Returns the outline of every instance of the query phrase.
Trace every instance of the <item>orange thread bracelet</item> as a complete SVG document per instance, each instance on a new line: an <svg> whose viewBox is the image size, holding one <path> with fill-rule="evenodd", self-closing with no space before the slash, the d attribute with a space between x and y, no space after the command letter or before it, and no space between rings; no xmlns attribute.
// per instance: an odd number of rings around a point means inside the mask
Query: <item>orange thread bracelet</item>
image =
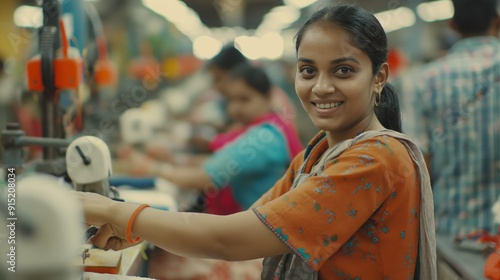
<svg viewBox="0 0 500 280"><path fill-rule="evenodd" d="M129 243L134 244L140 243L141 239L139 236L134 239L132 239L131 234L133 224L138 214L144 209L150 207L150 206L146 204L142 204L134 211L129 220L127 225L126 232L126 239Z"/></svg>

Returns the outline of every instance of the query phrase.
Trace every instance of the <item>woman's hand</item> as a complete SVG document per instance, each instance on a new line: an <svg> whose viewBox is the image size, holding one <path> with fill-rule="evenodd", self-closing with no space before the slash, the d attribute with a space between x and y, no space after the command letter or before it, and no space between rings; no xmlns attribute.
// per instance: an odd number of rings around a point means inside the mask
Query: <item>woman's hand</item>
<svg viewBox="0 0 500 280"><path fill-rule="evenodd" d="M102 249L107 250L111 249L116 251L124 249L135 245L136 244L129 243L126 239L125 234L125 230L115 225L111 224L105 224L100 227L98 232L91 239L90 237L90 242L94 245Z"/></svg>
<svg viewBox="0 0 500 280"><path fill-rule="evenodd" d="M85 192L75 192L75 194L82 204L84 212L85 218L87 224L92 225L99 227L110 222L108 217L112 206L118 202L104 196L95 193Z"/></svg>
<svg viewBox="0 0 500 280"><path fill-rule="evenodd" d="M99 228L98 232L90 240L91 243L100 248L107 250L111 249L114 250L120 250L135 245L126 241L125 232L123 228L113 224L110 217L111 213L111 208L121 202L117 202L98 194L86 192L75 192L76 197L81 201L84 212L86 224L95 226Z"/></svg>

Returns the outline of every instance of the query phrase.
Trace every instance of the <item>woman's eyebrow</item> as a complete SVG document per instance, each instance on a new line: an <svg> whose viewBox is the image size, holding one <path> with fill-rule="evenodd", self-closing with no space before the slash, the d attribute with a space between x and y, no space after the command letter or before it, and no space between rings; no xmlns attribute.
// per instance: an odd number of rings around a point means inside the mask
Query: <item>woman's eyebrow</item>
<svg viewBox="0 0 500 280"><path fill-rule="evenodd" d="M343 57L336 59L332 60L331 63L332 64L338 64L346 61L350 61L354 62L358 64L360 64L360 62L355 58L351 56L345 56L347 57Z"/></svg>
<svg viewBox="0 0 500 280"><path fill-rule="evenodd" d="M330 62L332 64L338 64L347 61L351 61L355 63L360 64L360 62L355 58L351 56L345 56L347 57L343 57L335 59ZM299 56L298 61L299 61L310 64L314 64L315 63L314 60L306 58L300 57Z"/></svg>
<svg viewBox="0 0 500 280"><path fill-rule="evenodd" d="M310 64L314 64L315 63L314 60L306 58L299 57L298 60L299 61Z"/></svg>

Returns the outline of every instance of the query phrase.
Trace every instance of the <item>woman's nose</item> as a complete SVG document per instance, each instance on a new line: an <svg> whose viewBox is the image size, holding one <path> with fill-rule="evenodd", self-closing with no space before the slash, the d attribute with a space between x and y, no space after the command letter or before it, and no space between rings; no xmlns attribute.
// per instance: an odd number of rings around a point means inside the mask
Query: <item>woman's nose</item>
<svg viewBox="0 0 500 280"><path fill-rule="evenodd" d="M334 87L332 79L327 75L319 75L312 89L312 91L315 95L320 96L327 95L335 92L335 87Z"/></svg>

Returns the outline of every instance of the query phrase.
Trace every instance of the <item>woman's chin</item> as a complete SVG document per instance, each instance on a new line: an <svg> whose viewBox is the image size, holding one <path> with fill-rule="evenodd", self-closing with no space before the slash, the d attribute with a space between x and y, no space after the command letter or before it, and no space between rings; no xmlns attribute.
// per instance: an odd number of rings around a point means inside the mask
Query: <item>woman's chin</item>
<svg viewBox="0 0 500 280"><path fill-rule="evenodd" d="M327 131L334 131L339 129L338 125L332 124L332 120L320 119L322 120L313 120L314 125L320 130Z"/></svg>

